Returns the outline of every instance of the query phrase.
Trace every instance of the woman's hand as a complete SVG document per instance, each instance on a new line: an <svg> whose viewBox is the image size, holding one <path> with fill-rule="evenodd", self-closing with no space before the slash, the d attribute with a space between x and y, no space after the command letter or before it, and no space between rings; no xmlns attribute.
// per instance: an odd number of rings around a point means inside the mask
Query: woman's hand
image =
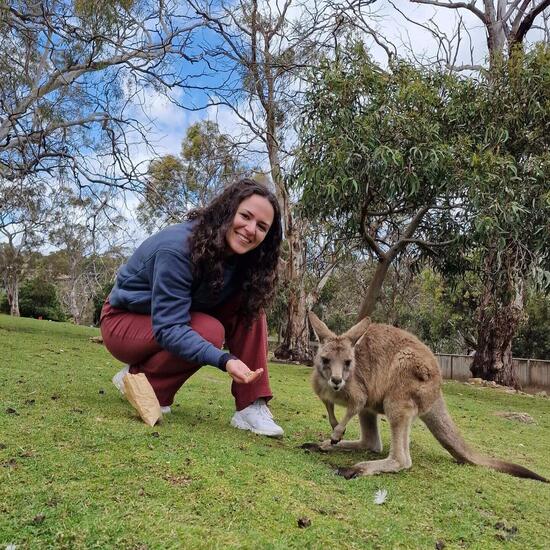
<svg viewBox="0 0 550 550"><path fill-rule="evenodd" d="M247 365L238 359L230 359L226 364L226 370L233 380L238 383L242 383L246 384L251 383L258 379L263 373L263 369L261 368L255 371L251 371L247 366Z"/></svg>

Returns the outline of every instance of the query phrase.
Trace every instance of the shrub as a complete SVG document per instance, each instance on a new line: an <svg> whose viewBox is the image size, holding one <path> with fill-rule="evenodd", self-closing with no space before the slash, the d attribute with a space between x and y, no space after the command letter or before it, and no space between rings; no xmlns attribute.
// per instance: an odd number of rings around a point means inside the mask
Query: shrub
<svg viewBox="0 0 550 550"><path fill-rule="evenodd" d="M21 286L19 294L19 305L21 316L47 319L55 321L63 321L67 319L62 309L57 294L56 287L50 282L42 278L38 277L27 281Z"/></svg>

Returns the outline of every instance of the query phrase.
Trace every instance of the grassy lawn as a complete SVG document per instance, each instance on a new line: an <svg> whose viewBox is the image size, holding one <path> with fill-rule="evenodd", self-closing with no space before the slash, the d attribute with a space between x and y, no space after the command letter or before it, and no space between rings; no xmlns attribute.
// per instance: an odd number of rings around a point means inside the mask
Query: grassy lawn
<svg viewBox="0 0 550 550"><path fill-rule="evenodd" d="M140 421L109 381L120 366L102 346L89 341L98 330L0 315L0 550L11 544L24 548L125 548L142 549L194 548L314 548L443 548L550 548L550 485L512 477L479 467L457 466L421 423L414 425L412 439L413 467L409 472L347 481L334 474L334 465L350 465L362 459L362 453L312 454L298 448L302 443L327 437L329 428L322 405L309 387L309 368L271 365L271 379L276 398L271 402L274 415L287 432L283 440L270 440L229 427L233 406L228 375L206 366L179 392L173 411L163 424L150 429ZM452 382L444 386L449 409L469 441L482 451L522 464L550 478L550 400L502 394L493 390L474 388ZM536 423L523 424L494 415L500 411L528 412ZM373 504L375 491L386 488L389 496L383 505ZM387 452L388 428L382 421L383 441ZM357 421L349 427L347 436L357 436ZM311 525L299 528L298 519L309 518Z"/></svg>

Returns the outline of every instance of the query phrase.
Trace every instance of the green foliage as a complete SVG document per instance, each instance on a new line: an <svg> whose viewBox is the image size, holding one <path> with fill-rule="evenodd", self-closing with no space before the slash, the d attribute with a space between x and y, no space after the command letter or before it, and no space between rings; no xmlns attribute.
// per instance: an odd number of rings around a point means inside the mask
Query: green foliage
<svg viewBox="0 0 550 550"><path fill-rule="evenodd" d="M19 302L20 312L23 317L30 317L46 319L56 321L62 321L66 318L61 308L57 294L56 287L50 282L42 278L35 278L27 281L21 286L19 294Z"/></svg>
<svg viewBox="0 0 550 550"><path fill-rule="evenodd" d="M10 310L6 292L0 290L0 313L8 314Z"/></svg>
<svg viewBox="0 0 550 550"><path fill-rule="evenodd" d="M550 297L541 293L531 292L527 301L525 310L526 316L526 320L520 328L516 337L513 342L512 351L514 356L518 357L550 360Z"/></svg>
<svg viewBox="0 0 550 550"><path fill-rule="evenodd" d="M349 236L369 234L375 239L385 239L422 206L439 206L432 214L432 228L440 232L455 221L443 208L457 191L459 145L449 137L454 133L452 94L463 85L461 81L449 75L419 69L398 61L385 73L371 60L361 44L345 51L335 60L325 60L315 72L304 113L301 131L301 147L297 156L294 178L297 186L303 187L302 210L311 218L322 217L333 221L335 232Z"/></svg>
<svg viewBox="0 0 550 550"><path fill-rule="evenodd" d="M466 204L470 214L471 223L467 226L466 241L462 243L464 268L478 271L489 255L495 258L486 275L499 290L499 300L505 303L511 299L516 291L515 281L526 278L536 265L542 273L550 271L550 233L548 223L550 216L550 196L548 190L550 175L550 53L550 47L541 45L527 54L517 51L509 62L496 66L491 73L477 82L470 80L468 97L459 96L456 115L457 134L462 134L465 161L464 184L467 191ZM475 93L475 100L466 104L467 97L473 98ZM442 256L444 264L447 258Z"/></svg>
<svg viewBox="0 0 550 550"><path fill-rule="evenodd" d="M152 161L149 166L148 178L145 196L138 208L139 219L149 229L168 224L180 222L189 209L203 206L223 187L246 172L236 155L229 138L221 133L217 124L211 121L203 121L190 126L182 143L181 156L168 155Z"/></svg>
<svg viewBox="0 0 550 550"><path fill-rule="evenodd" d="M340 52L335 60L325 60L315 72L300 130L301 146L295 167L295 182L304 189L302 209L311 220L329 220L337 237L362 239L362 247L379 258L396 248L396 242L407 243L409 255L430 255L434 267L443 275L450 289L460 289L468 295L465 305L438 328L434 319L419 319L421 307L409 321L429 342L447 336L441 326L451 323L466 334L477 320L478 341L496 327L513 334L520 313L510 305L520 294L526 279L534 272L540 285L550 285L550 196L548 190L550 168L550 47L541 44L528 53L516 52L507 63L496 65L478 79L459 78L448 74L416 68L397 60L384 72L372 62L361 45ZM428 210L412 233L402 240L412 219L424 209ZM449 292L448 303L458 305L461 297ZM489 350L486 357L497 355Z"/></svg>
<svg viewBox="0 0 550 550"><path fill-rule="evenodd" d="M381 295L379 308L371 315L372 321L394 325L412 332L436 352L445 353L463 353L467 350L462 336L471 331L471 313L468 309L467 295L460 290L451 290L445 283L441 276L429 268L425 268L419 273L411 273L408 266L397 266L389 272ZM314 309L333 331L341 333L351 327L356 321L358 302L362 300L366 288L375 268L374 264L370 263L360 266L356 265L354 269L341 269L334 273L324 288Z"/></svg>

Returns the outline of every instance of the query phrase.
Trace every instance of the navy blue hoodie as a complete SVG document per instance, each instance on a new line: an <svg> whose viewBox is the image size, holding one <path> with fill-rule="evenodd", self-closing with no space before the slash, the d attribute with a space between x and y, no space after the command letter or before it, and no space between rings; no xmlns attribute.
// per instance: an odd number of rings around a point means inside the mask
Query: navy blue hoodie
<svg viewBox="0 0 550 550"><path fill-rule="evenodd" d="M189 249L189 244L195 222L188 222L168 227L144 241L125 264L119 269L114 287L109 296L109 302L114 307L138 313L151 315L154 336L162 348L191 362L201 365L209 364L225 370L225 365L232 356L220 350L200 336L190 325L190 311L208 312L225 301L238 290L237 277L233 276L236 269L236 261L230 257L226 262L224 274L224 284L220 294L214 297L208 284L194 279Z"/></svg>

